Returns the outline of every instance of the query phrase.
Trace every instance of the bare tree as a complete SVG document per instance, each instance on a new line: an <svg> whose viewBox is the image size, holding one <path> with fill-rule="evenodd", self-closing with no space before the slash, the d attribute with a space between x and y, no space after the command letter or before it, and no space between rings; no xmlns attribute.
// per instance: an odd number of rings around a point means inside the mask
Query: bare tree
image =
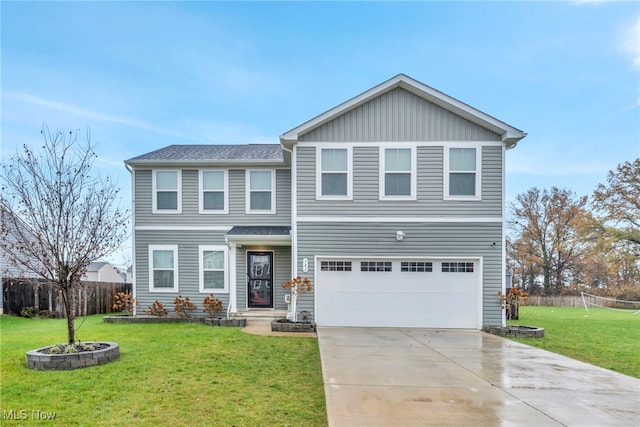
<svg viewBox="0 0 640 427"><path fill-rule="evenodd" d="M584 225L587 214L585 209L587 197L576 197L573 192L554 187L549 190L533 188L517 196L516 201L511 207L512 215L510 222L514 240L513 250L509 257L519 257L519 263L528 266L532 272L539 271L542 277L545 292L554 293L578 271L585 247L582 241L581 229Z"/></svg>
<svg viewBox="0 0 640 427"><path fill-rule="evenodd" d="M90 262L114 252L127 237L129 212L117 206L119 187L108 178L102 179L93 175L91 170L96 154L88 131L84 142L78 141L78 131L70 132L59 129L52 133L45 125L41 131L45 143L39 153L26 146L1 166L2 191L0 201L9 214L3 214L0 241L12 264L43 279L51 282L60 290L67 318L68 339L69 345L75 343L75 323L77 296L81 278Z"/></svg>

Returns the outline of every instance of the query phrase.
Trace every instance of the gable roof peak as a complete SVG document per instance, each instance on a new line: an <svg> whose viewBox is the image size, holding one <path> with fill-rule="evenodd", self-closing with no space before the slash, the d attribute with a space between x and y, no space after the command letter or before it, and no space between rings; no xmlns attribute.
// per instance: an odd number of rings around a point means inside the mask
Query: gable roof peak
<svg viewBox="0 0 640 427"><path fill-rule="evenodd" d="M526 136L524 132L473 107L431 87L405 74L401 73L389 79L298 126L280 136L280 141L283 146L291 146L298 142L299 137L360 106L396 88L401 88L446 110L502 136L502 140L508 149L513 147L518 141Z"/></svg>

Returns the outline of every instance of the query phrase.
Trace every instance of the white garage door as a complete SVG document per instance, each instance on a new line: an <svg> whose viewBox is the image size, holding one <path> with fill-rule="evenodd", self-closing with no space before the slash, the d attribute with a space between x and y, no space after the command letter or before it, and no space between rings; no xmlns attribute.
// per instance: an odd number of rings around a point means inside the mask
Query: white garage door
<svg viewBox="0 0 640 427"><path fill-rule="evenodd" d="M321 326L413 327L478 329L480 325L478 320L480 300L480 264L478 260L418 260L340 259L318 258L316 266L316 323Z"/></svg>

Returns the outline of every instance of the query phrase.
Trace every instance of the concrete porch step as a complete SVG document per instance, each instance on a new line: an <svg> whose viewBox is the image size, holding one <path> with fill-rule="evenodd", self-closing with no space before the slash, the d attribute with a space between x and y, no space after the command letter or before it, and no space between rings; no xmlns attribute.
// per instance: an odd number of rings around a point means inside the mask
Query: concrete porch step
<svg viewBox="0 0 640 427"><path fill-rule="evenodd" d="M246 319L247 325L255 325L270 324L273 320L285 317L288 311L284 310L269 310L271 309L263 310L257 309L255 310L250 310L239 312L234 313L230 313L230 318Z"/></svg>

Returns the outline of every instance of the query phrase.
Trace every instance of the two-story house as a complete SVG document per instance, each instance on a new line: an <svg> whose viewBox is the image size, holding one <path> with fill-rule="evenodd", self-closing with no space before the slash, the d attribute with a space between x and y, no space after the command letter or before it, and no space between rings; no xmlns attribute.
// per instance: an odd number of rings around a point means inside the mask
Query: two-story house
<svg viewBox="0 0 640 427"><path fill-rule="evenodd" d="M302 296L297 311L309 311L319 326L393 326L479 329L505 323L497 292L504 289L504 211L505 153L527 134L503 122L407 76L400 74L281 135L279 145L173 145L125 161L133 179L135 297L144 308L157 299L169 307L176 295L188 296L198 303L211 291L235 312L263 309L286 310L282 282L296 275L311 278L315 290Z"/></svg>

